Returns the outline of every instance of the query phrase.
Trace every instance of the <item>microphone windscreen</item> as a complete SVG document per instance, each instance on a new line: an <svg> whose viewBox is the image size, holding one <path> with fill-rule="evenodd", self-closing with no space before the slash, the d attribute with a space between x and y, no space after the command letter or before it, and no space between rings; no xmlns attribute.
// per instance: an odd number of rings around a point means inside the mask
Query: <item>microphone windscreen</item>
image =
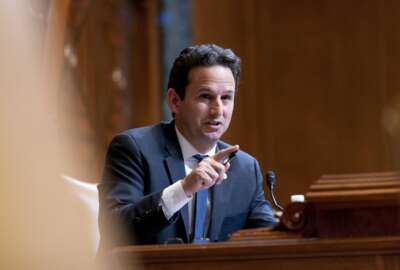
<svg viewBox="0 0 400 270"><path fill-rule="evenodd" d="M266 175L267 178L267 182L270 187L272 187L274 185L276 177L275 178L275 173L272 171L268 171Z"/></svg>

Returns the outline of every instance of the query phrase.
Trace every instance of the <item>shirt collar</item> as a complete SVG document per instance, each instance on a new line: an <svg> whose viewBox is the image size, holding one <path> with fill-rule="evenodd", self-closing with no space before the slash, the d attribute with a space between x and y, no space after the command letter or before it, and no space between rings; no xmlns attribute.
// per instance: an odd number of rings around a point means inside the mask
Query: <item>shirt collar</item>
<svg viewBox="0 0 400 270"><path fill-rule="evenodd" d="M175 124L175 129L180 147L181 149L183 158L185 161L191 159L195 154L199 154L199 152L183 135L179 130ZM206 153L205 154L209 156L211 156L215 154L216 152L216 145L214 145L212 149Z"/></svg>

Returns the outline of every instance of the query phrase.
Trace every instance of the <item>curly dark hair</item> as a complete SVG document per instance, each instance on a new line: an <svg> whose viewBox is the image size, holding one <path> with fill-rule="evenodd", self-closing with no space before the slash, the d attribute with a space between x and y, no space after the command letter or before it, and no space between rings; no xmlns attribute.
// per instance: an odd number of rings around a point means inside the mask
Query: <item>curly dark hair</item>
<svg viewBox="0 0 400 270"><path fill-rule="evenodd" d="M239 57L235 55L232 50L223 48L214 44L204 44L187 47L183 50L175 60L170 72L168 88L173 88L182 100L185 98L185 89L188 83L188 76L191 69L201 66L211 66L220 65L229 68L232 72L235 81L236 91L238 87L241 69L241 61Z"/></svg>

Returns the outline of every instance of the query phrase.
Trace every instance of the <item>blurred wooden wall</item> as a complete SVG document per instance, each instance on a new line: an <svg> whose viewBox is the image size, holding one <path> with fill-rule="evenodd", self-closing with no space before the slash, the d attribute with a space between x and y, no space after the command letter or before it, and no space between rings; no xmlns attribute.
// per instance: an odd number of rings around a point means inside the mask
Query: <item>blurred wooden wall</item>
<svg viewBox="0 0 400 270"><path fill-rule="evenodd" d="M213 42L233 49L242 58L243 64L242 78L231 128L225 139L234 144L240 144L242 148L257 157L264 171L272 168L277 174L277 194L283 204L287 203L290 194L305 193L308 186L322 174L381 171L394 169L396 161L392 152L393 146L382 125L382 113L385 107L392 104L400 88L400 2L393 0L353 0L347 1L315 0L218 0L194 0L193 9L194 43Z"/></svg>
<svg viewBox="0 0 400 270"><path fill-rule="evenodd" d="M160 71L158 16L158 0L105 0L99 1L71 1L65 34L63 62L61 70L60 88L55 89L59 98L59 110L61 128L65 134L60 134L62 141L68 143L80 169L68 168L63 173L82 180L92 182L99 182L101 177L106 150L113 136L126 129L151 124L159 121L161 116Z"/></svg>
<svg viewBox="0 0 400 270"><path fill-rule="evenodd" d="M277 194L284 205L291 194L305 193L309 185L322 174L394 170L400 162L400 144L395 137L388 136L382 125L382 113L388 105L400 108L400 102L396 103L400 80L398 73L400 62L400 2L393 0L314 1L310 0L193 0L193 43L213 42L231 48L243 59L243 72L232 125L225 139L229 142L238 144L258 159L264 172L272 168L278 175ZM67 127L75 136L70 149L80 149L77 157L85 171L75 177L90 181L99 181L106 148L112 136L123 129L154 123L161 119L160 69L158 16L160 3L156 0L105 0L95 4L91 1L71 1L65 44L72 48L72 56L76 55L79 61L75 66L67 49L63 71L63 82L69 86L59 93L61 110L72 117ZM388 123L396 122L395 116Z"/></svg>

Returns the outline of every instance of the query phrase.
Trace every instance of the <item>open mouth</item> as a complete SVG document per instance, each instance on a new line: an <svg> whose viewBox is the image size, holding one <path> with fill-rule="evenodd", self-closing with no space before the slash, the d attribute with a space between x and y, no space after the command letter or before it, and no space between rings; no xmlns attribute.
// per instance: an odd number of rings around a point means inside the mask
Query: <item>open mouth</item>
<svg viewBox="0 0 400 270"><path fill-rule="evenodd" d="M209 121L205 123L209 126L209 127L217 129L218 128L222 126L222 122L220 121Z"/></svg>

